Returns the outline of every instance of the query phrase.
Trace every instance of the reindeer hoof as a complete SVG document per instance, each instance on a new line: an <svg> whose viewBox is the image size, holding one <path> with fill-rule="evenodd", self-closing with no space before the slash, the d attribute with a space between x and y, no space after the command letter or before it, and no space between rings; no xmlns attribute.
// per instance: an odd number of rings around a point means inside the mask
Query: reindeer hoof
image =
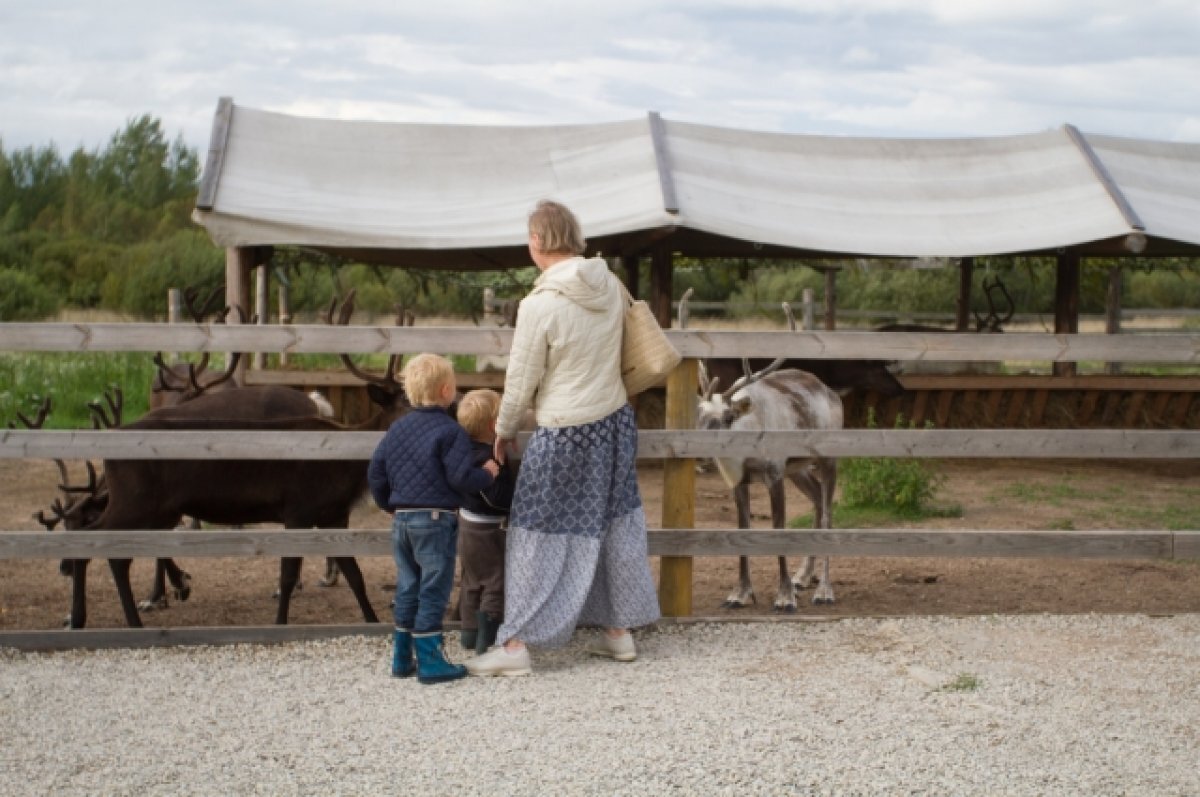
<svg viewBox="0 0 1200 797"><path fill-rule="evenodd" d="M147 612L168 608L168 602L165 596L156 599L148 598L138 603L138 608L140 611Z"/></svg>
<svg viewBox="0 0 1200 797"><path fill-rule="evenodd" d="M797 609L796 605L794 604L777 604L773 606L772 611L775 613L792 614L796 613Z"/></svg>
<svg viewBox="0 0 1200 797"><path fill-rule="evenodd" d="M823 596L814 596L811 602L815 605L831 605L835 603L835 598L831 595Z"/></svg>
<svg viewBox="0 0 1200 797"><path fill-rule="evenodd" d="M182 581L181 585L173 589L173 593L176 599L181 602L188 600L191 593L191 575L185 571L181 573Z"/></svg>
<svg viewBox="0 0 1200 797"><path fill-rule="evenodd" d="M721 608L728 609L737 609L746 608L747 604L743 601L738 599L728 598L721 604Z"/></svg>
<svg viewBox="0 0 1200 797"><path fill-rule="evenodd" d="M321 587L326 588L336 586L338 582L338 578L336 574L330 578L324 578L319 579L318 584Z"/></svg>

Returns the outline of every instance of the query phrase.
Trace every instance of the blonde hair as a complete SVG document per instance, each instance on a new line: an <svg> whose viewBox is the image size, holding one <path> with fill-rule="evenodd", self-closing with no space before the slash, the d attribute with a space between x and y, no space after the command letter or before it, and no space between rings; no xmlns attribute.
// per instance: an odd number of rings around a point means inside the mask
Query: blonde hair
<svg viewBox="0 0 1200 797"><path fill-rule="evenodd" d="M405 364L402 371L404 391L410 403L414 406L431 406L440 404L440 394L443 386L454 381L454 371L452 363L441 355L422 353L414 357Z"/></svg>
<svg viewBox="0 0 1200 797"><path fill-rule="evenodd" d="M494 390L488 389L476 389L469 392L459 401L457 415L457 419L472 439L480 439L486 437L491 431L492 425L498 417L501 401L500 394Z"/></svg>
<svg viewBox="0 0 1200 797"><path fill-rule="evenodd" d="M578 219L565 205L549 200L541 200L530 215L528 221L528 230L530 235L537 234L540 242L540 251L546 253L580 255L586 250L586 243Z"/></svg>

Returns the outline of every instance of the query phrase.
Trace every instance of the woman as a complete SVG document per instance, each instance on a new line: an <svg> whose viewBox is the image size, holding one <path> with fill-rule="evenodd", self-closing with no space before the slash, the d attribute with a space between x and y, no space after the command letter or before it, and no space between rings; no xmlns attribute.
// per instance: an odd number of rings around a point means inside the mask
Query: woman
<svg viewBox="0 0 1200 797"><path fill-rule="evenodd" d="M513 445L523 413L532 406L538 427L523 457L510 517L506 558L505 619L492 650L465 663L473 675L526 675L532 671L527 645L551 647L565 645L578 623L604 626L605 630L588 651L620 661L632 661L637 655L629 628L652 623L660 614L647 556L646 525L636 478L636 422L621 380L620 361L625 302L620 284L603 259L581 257L586 244L575 216L562 204L542 200L528 219L529 252L541 273L532 292L520 304L497 428L495 458L502 462Z"/></svg>

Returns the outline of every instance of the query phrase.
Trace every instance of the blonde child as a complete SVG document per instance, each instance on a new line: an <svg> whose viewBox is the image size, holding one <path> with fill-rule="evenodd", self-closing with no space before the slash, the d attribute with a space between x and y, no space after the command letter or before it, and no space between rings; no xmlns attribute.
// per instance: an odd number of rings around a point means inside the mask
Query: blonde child
<svg viewBox="0 0 1200 797"><path fill-rule="evenodd" d="M459 615L462 622L461 643L464 649L474 648L480 655L493 644L503 616L506 524L515 486L515 467L506 462L491 485L481 490L464 495L459 514L460 551L462 574L459 591ZM493 390L473 390L459 401L457 419L469 435L477 464L493 461L496 422L501 402L500 394Z"/></svg>
<svg viewBox="0 0 1200 797"><path fill-rule="evenodd" d="M500 470L496 462L477 463L467 432L446 413L457 392L452 363L437 355L420 353L403 368L404 390L413 409L393 423L374 453L367 474L375 504L393 515L392 533L393 553L397 568L394 616L392 675L399 678L416 674L418 682L426 684L455 680L467 674L463 667L446 661L443 644L443 617L453 584L456 554L457 512L465 495L489 487Z"/></svg>

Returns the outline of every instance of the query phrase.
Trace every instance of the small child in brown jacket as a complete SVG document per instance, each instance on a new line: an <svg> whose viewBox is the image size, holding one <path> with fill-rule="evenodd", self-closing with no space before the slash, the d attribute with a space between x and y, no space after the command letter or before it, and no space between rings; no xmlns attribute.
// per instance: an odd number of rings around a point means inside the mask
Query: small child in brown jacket
<svg viewBox="0 0 1200 797"><path fill-rule="evenodd" d="M475 493L465 494L459 512L459 549L462 566L459 596L459 616L461 620L460 646L483 654L494 642L504 614L504 580L507 522L516 482L515 463L507 461L491 485ZM492 459L496 425L501 399L497 391L484 389L469 391L458 403L457 418L469 436L478 465Z"/></svg>

